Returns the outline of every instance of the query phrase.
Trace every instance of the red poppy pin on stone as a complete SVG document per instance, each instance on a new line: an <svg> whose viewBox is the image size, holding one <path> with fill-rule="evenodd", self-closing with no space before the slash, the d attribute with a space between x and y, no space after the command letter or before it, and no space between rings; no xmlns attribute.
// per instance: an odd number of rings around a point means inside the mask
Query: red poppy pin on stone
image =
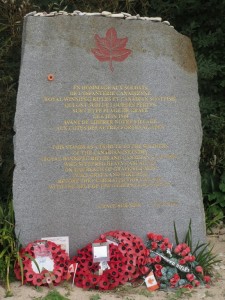
<svg viewBox="0 0 225 300"><path fill-rule="evenodd" d="M53 81L54 79L54 75L52 74L48 74L48 78L47 76L48 80L49 81Z"/></svg>

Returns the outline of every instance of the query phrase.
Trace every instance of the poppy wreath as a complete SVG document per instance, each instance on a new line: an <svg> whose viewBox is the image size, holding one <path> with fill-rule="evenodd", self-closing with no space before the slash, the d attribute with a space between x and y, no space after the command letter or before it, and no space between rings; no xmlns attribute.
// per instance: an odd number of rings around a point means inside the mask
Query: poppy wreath
<svg viewBox="0 0 225 300"><path fill-rule="evenodd" d="M192 254L189 246L185 243L181 243L174 247L170 242L169 239L157 234L151 232L147 234L148 239L147 246L150 250L150 255L147 266L152 267L152 269L156 278L157 282L161 289L183 287L191 289L200 285L208 284L211 280L210 276L204 275L204 270L196 260L196 257Z"/></svg>
<svg viewBox="0 0 225 300"><path fill-rule="evenodd" d="M67 278L69 262L69 257L65 251L61 247L61 246L49 241L37 240L36 242L30 243L24 248L21 249L19 253L23 266L21 270L19 261L15 262L14 272L17 279L23 281L23 283L29 283L34 286L49 285L54 284L52 285L57 285L63 280ZM36 273L33 269L32 262L38 265L36 261L36 252L35 250L38 244L43 248L39 250L45 251L50 256L53 261L53 270L49 271L45 269L39 270ZM21 277L23 273L23 278Z"/></svg>
<svg viewBox="0 0 225 300"><path fill-rule="evenodd" d="M149 251L145 246L142 240L138 237L128 232L120 231L111 231L101 235L99 239L95 240L94 243L102 243L108 241L108 238L113 238L118 242L109 244L109 249L110 261L108 261L109 268L103 271L102 275L98 275L99 267L99 263L93 263L92 245L91 243L82 249L78 250L77 255L72 260L78 264L75 280L76 286L86 289L92 289L109 290L113 289L119 285L134 280L139 277L145 275L149 272L149 267L145 267L148 261Z"/></svg>

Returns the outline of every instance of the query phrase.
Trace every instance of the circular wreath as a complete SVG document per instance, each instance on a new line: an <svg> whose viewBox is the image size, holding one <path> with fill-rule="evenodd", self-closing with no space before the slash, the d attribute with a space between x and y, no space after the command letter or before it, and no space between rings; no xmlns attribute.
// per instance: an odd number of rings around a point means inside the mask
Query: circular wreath
<svg viewBox="0 0 225 300"><path fill-rule="evenodd" d="M68 269L69 261L69 257L66 252L62 249L60 245L56 245L55 243L45 240L37 240L36 242L30 243L24 248L21 249L19 255L21 259L16 262L14 269L15 274L17 279L21 280L25 283L29 283L36 286L47 285L51 284L56 285L60 283L63 280L67 278ZM37 256L36 256L38 246L41 254L41 252L48 255L52 261L53 265L51 270L44 269L40 270L36 261ZM20 266L21 262L22 262L23 267Z"/></svg>
<svg viewBox="0 0 225 300"><path fill-rule="evenodd" d="M93 263L92 243L81 249L77 251L77 255L72 260L78 264L75 280L75 284L79 287L87 289L92 289L109 290L114 288L121 284L134 280L140 276L148 273L149 269L146 265L149 252L140 238L128 232L120 231L111 231L101 235L99 239L95 240L94 243L102 243L107 241L107 237L114 237L119 243L110 243L109 246L110 261L108 262L109 268L103 271L102 275L98 275L99 267L99 263Z"/></svg>
<svg viewBox="0 0 225 300"><path fill-rule="evenodd" d="M147 234L149 240L146 246L150 249L150 254L148 266L152 267L154 274L159 285L161 289L184 287L189 289L200 285L208 284L211 280L210 276L204 274L205 272L202 266L200 265L203 261L196 261L196 257L191 252L191 248L185 243L181 243L175 246L174 250L172 245L169 240L169 239L157 234L151 232ZM201 248L205 244L202 244ZM194 254L197 252L194 250Z"/></svg>

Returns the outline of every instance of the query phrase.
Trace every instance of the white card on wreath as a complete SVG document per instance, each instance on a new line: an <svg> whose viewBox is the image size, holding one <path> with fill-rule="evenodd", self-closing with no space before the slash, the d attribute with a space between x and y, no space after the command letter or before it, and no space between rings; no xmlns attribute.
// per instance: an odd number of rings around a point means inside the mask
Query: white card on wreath
<svg viewBox="0 0 225 300"><path fill-rule="evenodd" d="M44 269L49 271L52 272L54 268L54 262L52 257L52 253L50 252L46 246L46 245L45 241L41 242L38 242L33 244L34 252L34 256L35 256L31 263L33 271L36 273L42 272Z"/></svg>
<svg viewBox="0 0 225 300"><path fill-rule="evenodd" d="M106 241L106 243L94 243L92 244L93 260L95 262L109 261L110 260L109 255L109 245Z"/></svg>

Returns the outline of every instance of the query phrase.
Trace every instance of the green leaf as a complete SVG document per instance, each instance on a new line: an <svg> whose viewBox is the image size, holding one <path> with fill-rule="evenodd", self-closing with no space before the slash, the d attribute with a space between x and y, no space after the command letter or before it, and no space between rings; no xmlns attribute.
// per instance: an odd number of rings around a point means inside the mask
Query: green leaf
<svg viewBox="0 0 225 300"><path fill-rule="evenodd" d="M0 254L0 259L3 258L3 257L7 251L10 247L9 246L5 248L5 250L4 248Z"/></svg>
<svg viewBox="0 0 225 300"><path fill-rule="evenodd" d="M177 246L179 243L179 241L176 227L175 221L173 222L174 228L175 239Z"/></svg>
<svg viewBox="0 0 225 300"><path fill-rule="evenodd" d="M190 220L187 233L186 234L184 241L190 248L192 251L192 233L191 222L191 218Z"/></svg>
<svg viewBox="0 0 225 300"><path fill-rule="evenodd" d="M192 252L193 255L195 255L199 249L203 247L205 244L205 243L200 244L199 240L195 248Z"/></svg>
<svg viewBox="0 0 225 300"><path fill-rule="evenodd" d="M221 183L220 183L219 187L222 192L225 192L225 183L223 182ZM224 200L225 198L225 193L224 195Z"/></svg>
<svg viewBox="0 0 225 300"><path fill-rule="evenodd" d="M5 26L0 23L1 27L0 25L0 32L1 32L8 28L10 26L6 25Z"/></svg>
<svg viewBox="0 0 225 300"><path fill-rule="evenodd" d="M4 214L3 209L0 205L0 222L3 222Z"/></svg>
<svg viewBox="0 0 225 300"><path fill-rule="evenodd" d="M40 274L41 272L39 266L35 259L30 255L27 253L24 255L29 258L33 263L34 261L34 263L36 266Z"/></svg>
<svg viewBox="0 0 225 300"><path fill-rule="evenodd" d="M24 271L23 262L20 256L19 251L17 254L17 259L20 267L21 279L21 283L23 286L24 282Z"/></svg>

